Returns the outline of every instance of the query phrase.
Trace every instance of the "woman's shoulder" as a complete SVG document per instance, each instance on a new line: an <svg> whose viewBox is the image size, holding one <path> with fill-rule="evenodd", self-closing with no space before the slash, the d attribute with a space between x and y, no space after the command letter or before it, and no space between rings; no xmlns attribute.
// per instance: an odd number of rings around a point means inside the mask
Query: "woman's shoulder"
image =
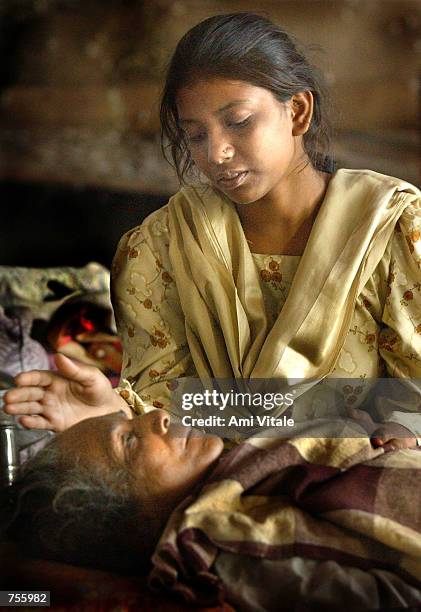
<svg viewBox="0 0 421 612"><path fill-rule="evenodd" d="M161 242L167 242L166 238L168 233L168 204L165 205L149 214L140 224L129 229L120 237L116 251L116 255L129 249L135 249L145 244L150 246L154 245L155 249Z"/></svg>
<svg viewBox="0 0 421 612"><path fill-rule="evenodd" d="M160 236L162 232L168 230L168 203L154 211L145 217L141 224L133 228L127 232L127 234L150 233L150 234Z"/></svg>
<svg viewBox="0 0 421 612"><path fill-rule="evenodd" d="M165 205L147 216L142 223L130 229L122 235L118 243L111 267L111 275L114 280L120 273L127 268L137 267L140 261L144 267L150 264L157 260L167 259L166 254L168 250L168 205Z"/></svg>
<svg viewBox="0 0 421 612"><path fill-rule="evenodd" d="M334 174L332 178L337 182L342 182L347 186L356 185L358 184L369 189L378 189L388 191L406 192L420 197L421 193L418 187L406 180L369 169L359 169L339 168Z"/></svg>
<svg viewBox="0 0 421 612"><path fill-rule="evenodd" d="M142 223L132 228L125 233L121 240L127 241L140 240L144 239L148 237L151 239L160 238L169 231L169 212L173 207L194 205L199 200L205 203L209 200L217 198L221 199L217 192L209 185L196 184L194 185L185 185L180 190L170 197L168 203L146 216Z"/></svg>

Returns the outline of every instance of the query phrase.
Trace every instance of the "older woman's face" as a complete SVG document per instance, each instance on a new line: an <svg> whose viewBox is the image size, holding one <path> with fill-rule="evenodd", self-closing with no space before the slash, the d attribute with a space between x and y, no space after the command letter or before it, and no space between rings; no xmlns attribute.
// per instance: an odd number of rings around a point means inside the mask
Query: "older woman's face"
<svg viewBox="0 0 421 612"><path fill-rule="evenodd" d="M210 466L221 454L223 446L222 440L216 436L202 435L198 432L177 424L171 423L167 411L156 410L129 420L122 412L101 417L85 419L61 434L58 440L65 461L70 463L79 460L83 465L103 468L105 478L116 470L126 469L133 475L134 491L141 498L146 498L164 502L170 506L179 501L202 479Z"/></svg>

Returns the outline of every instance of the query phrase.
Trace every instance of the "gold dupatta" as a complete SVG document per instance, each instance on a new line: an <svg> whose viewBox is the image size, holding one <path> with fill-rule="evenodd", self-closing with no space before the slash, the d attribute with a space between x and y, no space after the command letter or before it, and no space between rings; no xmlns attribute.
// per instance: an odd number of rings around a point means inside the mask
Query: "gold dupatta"
<svg viewBox="0 0 421 612"><path fill-rule="evenodd" d="M174 275L185 317L186 333L192 357L200 378L291 378L320 379L331 373L345 340L353 313L356 299L382 257L397 221L407 206L420 200L420 192L409 183L371 171L340 169L333 176L315 222L286 301L272 329L268 328L258 274L235 207L228 199L218 194L210 187L186 187L169 201L170 253Z"/></svg>

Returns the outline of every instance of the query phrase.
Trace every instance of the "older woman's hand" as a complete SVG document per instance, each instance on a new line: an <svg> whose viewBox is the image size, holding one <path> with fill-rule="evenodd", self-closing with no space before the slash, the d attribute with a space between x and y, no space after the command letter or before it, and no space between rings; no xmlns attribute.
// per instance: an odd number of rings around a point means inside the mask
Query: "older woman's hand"
<svg viewBox="0 0 421 612"><path fill-rule="evenodd" d="M411 431L404 426L393 422L389 422L383 424L373 431L370 437L372 446L377 447L382 447L385 451L390 451L399 449L412 448L417 446L417 439Z"/></svg>

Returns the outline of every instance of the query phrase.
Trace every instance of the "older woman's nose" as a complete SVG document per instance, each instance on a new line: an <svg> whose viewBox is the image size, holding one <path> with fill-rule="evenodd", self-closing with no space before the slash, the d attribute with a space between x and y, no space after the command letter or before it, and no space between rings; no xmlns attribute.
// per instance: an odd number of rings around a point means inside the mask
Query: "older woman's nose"
<svg viewBox="0 0 421 612"><path fill-rule="evenodd" d="M152 421L152 428L154 432L164 436L168 431L170 424L170 418L169 414L165 411L160 409L157 409L150 412L150 417Z"/></svg>

